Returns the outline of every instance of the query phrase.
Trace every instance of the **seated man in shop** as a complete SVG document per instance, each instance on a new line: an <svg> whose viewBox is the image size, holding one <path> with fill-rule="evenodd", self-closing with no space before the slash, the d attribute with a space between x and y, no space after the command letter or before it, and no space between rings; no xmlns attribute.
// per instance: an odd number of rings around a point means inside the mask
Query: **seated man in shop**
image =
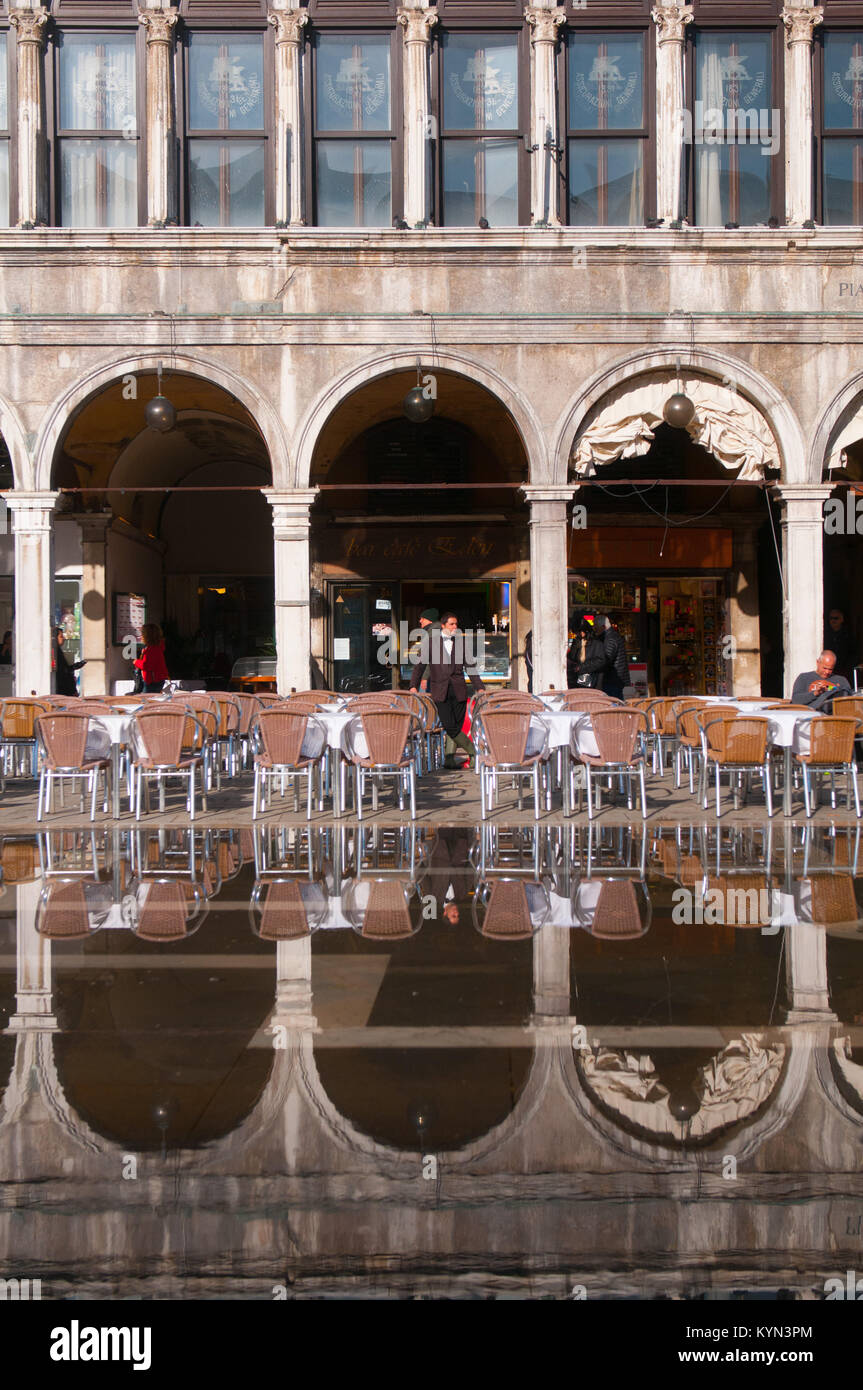
<svg viewBox="0 0 863 1390"><path fill-rule="evenodd" d="M836 656L832 651L824 649L817 660L815 670L802 673L795 681L792 693L792 703L809 705L815 710L824 710L831 707L834 696L853 694L851 687L845 677L835 674Z"/></svg>

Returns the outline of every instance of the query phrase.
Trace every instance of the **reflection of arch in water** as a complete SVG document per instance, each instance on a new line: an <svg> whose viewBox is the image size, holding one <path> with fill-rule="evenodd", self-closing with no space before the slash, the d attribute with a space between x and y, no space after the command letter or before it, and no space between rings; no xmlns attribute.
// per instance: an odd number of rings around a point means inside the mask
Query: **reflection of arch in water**
<svg viewBox="0 0 863 1390"><path fill-rule="evenodd" d="M858 1127L863 1121L863 1066L853 1060L851 1040L846 1034L832 1038L828 1047L819 1049L816 1058L816 1070L822 1089L830 1102L844 1119L849 1120Z"/></svg>

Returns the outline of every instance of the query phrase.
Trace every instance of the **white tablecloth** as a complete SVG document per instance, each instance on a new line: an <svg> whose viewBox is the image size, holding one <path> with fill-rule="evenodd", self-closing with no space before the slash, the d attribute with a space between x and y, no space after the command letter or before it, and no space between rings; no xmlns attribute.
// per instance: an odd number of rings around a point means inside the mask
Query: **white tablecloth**
<svg viewBox="0 0 863 1390"><path fill-rule="evenodd" d="M576 757L584 754L597 757L599 753L589 714L582 711L549 711L541 717L549 730L549 749L568 746Z"/></svg>

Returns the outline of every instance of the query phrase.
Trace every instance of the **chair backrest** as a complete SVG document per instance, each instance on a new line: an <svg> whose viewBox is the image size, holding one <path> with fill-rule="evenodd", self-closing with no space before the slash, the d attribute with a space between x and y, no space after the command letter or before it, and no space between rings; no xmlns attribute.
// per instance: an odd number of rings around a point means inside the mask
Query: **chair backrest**
<svg viewBox="0 0 863 1390"><path fill-rule="evenodd" d="M218 724L217 731L218 737L223 738L239 731L241 713L239 705L234 695L221 692L215 692L210 695L218 709Z"/></svg>
<svg viewBox="0 0 863 1390"><path fill-rule="evenodd" d="M816 874L807 880L798 881L798 889L807 882L810 889L810 915L813 923L826 926L857 922L860 917L860 909L856 901L854 890L854 877L850 874L830 872Z"/></svg>
<svg viewBox="0 0 863 1390"><path fill-rule="evenodd" d="M247 736L253 719L263 709L263 704L259 697L244 693L234 693L232 696L239 708L239 726L238 731L241 736Z"/></svg>
<svg viewBox="0 0 863 1390"><path fill-rule="evenodd" d="M84 761L89 721L89 715L58 711L39 715L36 721L36 729L44 750L46 765L51 768L78 768Z"/></svg>
<svg viewBox="0 0 863 1390"><path fill-rule="evenodd" d="M851 696L836 696L832 702L832 712L833 716L850 717L863 720L863 695L853 695Z"/></svg>
<svg viewBox="0 0 863 1390"><path fill-rule="evenodd" d="M377 692L367 692L358 694L351 697L345 708L350 712L358 712L365 708L378 709L389 709L404 710L409 708L403 697L404 692L390 691L384 691Z"/></svg>
<svg viewBox="0 0 863 1390"><path fill-rule="evenodd" d="M503 709L518 709L541 714L546 712L547 706L537 697L523 691L502 691L494 692L483 702L481 707L483 716L490 710Z"/></svg>
<svg viewBox="0 0 863 1390"><path fill-rule="evenodd" d="M622 703L598 692L598 696L574 690L566 692L561 702L561 710L567 713L590 713L594 710L624 708Z"/></svg>
<svg viewBox="0 0 863 1390"><path fill-rule="evenodd" d="M42 891L37 911L36 927L40 934L53 940L68 940L86 938L92 934L89 918L83 881L78 879L72 882L57 881L48 883Z"/></svg>
<svg viewBox="0 0 863 1390"><path fill-rule="evenodd" d="M401 701L418 719L420 729L424 734L430 726L429 722L430 716L428 704L433 703L414 690L402 690L397 693Z"/></svg>
<svg viewBox="0 0 863 1390"><path fill-rule="evenodd" d="M2 701L0 705L0 731L4 739L31 739L35 737L34 720L41 714L47 712L50 707L48 700L39 700L28 698L16 698Z"/></svg>
<svg viewBox="0 0 863 1390"><path fill-rule="evenodd" d="M3 882L9 885L33 881L38 877L39 871L38 842L36 838L4 838L0 852L0 866Z"/></svg>
<svg viewBox="0 0 863 1390"><path fill-rule="evenodd" d="M700 728L697 718L699 712L710 707L701 702L682 700L677 702L676 718L678 734L687 744L700 742Z"/></svg>
<svg viewBox="0 0 863 1390"><path fill-rule="evenodd" d="M255 697L265 709L266 708L282 702L283 697L273 691L259 690L255 690Z"/></svg>
<svg viewBox="0 0 863 1390"><path fill-rule="evenodd" d="M284 941L301 939L310 935L311 930L299 883L292 881L272 881L263 883L259 900L260 920L257 924L253 915L253 926L260 939L267 941Z"/></svg>
<svg viewBox="0 0 863 1390"><path fill-rule="evenodd" d="M641 918L635 884L631 879L617 878L603 881L589 930L594 938L609 940L631 940L642 936L647 929Z"/></svg>
<svg viewBox="0 0 863 1390"><path fill-rule="evenodd" d="M525 882L521 880L492 880L480 934L495 940L521 940L534 936Z"/></svg>
<svg viewBox="0 0 863 1390"><path fill-rule="evenodd" d="M412 731L420 726L417 716L401 708L380 709L367 706L360 709L359 713L368 749L368 757L358 761L375 765L399 765L406 761L408 755L406 747Z"/></svg>
<svg viewBox="0 0 863 1390"><path fill-rule="evenodd" d="M183 747L195 746L195 742L187 742L187 730L195 731L194 719L189 726L189 714L185 706L177 704L163 704L157 708L144 707L132 716L133 743L136 749L138 762L145 766L176 766L180 761Z"/></svg>
<svg viewBox="0 0 863 1390"><path fill-rule="evenodd" d="M814 714L818 713L812 707L802 704L796 704L789 701L783 701L765 706L764 712L789 710L790 711L808 712Z"/></svg>
<svg viewBox="0 0 863 1390"><path fill-rule="evenodd" d="M500 706L493 708L487 706L482 710L481 722L485 740L488 746L488 756L492 763L515 766L524 764L532 714L531 708L512 707L508 708Z"/></svg>
<svg viewBox="0 0 863 1390"><path fill-rule="evenodd" d="M705 900L709 894L719 895L710 898L710 904L721 904L721 912L717 913L716 925L730 926L739 929L759 929L771 924L773 898L770 881L762 874L746 872L707 877L704 887Z"/></svg>
<svg viewBox="0 0 863 1390"><path fill-rule="evenodd" d="M714 719L722 717L735 718L739 712L736 707L712 704L695 711L695 721L699 729L703 729L705 725Z"/></svg>
<svg viewBox="0 0 863 1390"><path fill-rule="evenodd" d="M134 933L141 939L154 942L180 940L187 936L190 904L186 884L179 881L166 882L151 882L146 884Z"/></svg>
<svg viewBox="0 0 863 1390"><path fill-rule="evenodd" d="M255 756L259 761L269 766L303 766L311 760L302 756L302 746L313 717L310 711L283 704L277 709L265 709L258 715L255 726L259 734L262 751Z"/></svg>
<svg viewBox="0 0 863 1390"><path fill-rule="evenodd" d="M371 940L400 940L414 935L419 928L412 923L409 908L409 901L404 882L398 879L372 880L367 907L362 918L360 933L364 938Z"/></svg>
<svg viewBox="0 0 863 1390"><path fill-rule="evenodd" d="M703 721L708 747L718 761L733 764L763 764L765 759L769 732L769 722L766 718L739 714L733 717L714 714L714 722Z"/></svg>
<svg viewBox="0 0 863 1390"><path fill-rule="evenodd" d="M439 724L439 718L436 706L431 696L425 692L415 691L413 693L416 698L421 701L426 711L425 720L423 727L424 730L434 730Z"/></svg>
<svg viewBox="0 0 863 1390"><path fill-rule="evenodd" d="M808 762L829 765L851 764L854 757L854 741L861 726L857 719L832 716L823 716L808 723L809 745Z"/></svg>
<svg viewBox="0 0 863 1390"><path fill-rule="evenodd" d="M618 764L628 764L634 762L638 737L648 732L647 716L641 711L622 706L612 709L596 709L590 712L591 723L602 762Z"/></svg>

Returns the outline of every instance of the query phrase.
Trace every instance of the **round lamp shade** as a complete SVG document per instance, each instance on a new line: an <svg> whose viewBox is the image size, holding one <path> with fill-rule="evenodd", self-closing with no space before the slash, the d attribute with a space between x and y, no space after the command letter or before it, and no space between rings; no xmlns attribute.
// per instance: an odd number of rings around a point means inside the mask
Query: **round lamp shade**
<svg viewBox="0 0 863 1390"><path fill-rule="evenodd" d="M424 395L423 388L419 384L408 392L403 401L403 408L405 416L411 421L417 423L425 422L432 416L434 405L433 400Z"/></svg>
<svg viewBox="0 0 863 1390"><path fill-rule="evenodd" d="M678 392L669 397L663 408L663 417L666 423L675 428L686 428L695 415L695 403L682 392Z"/></svg>
<svg viewBox="0 0 863 1390"><path fill-rule="evenodd" d="M147 425L158 432L167 432L174 428L176 421L176 410L173 404L163 395L159 394L150 400L145 407L145 417Z"/></svg>

